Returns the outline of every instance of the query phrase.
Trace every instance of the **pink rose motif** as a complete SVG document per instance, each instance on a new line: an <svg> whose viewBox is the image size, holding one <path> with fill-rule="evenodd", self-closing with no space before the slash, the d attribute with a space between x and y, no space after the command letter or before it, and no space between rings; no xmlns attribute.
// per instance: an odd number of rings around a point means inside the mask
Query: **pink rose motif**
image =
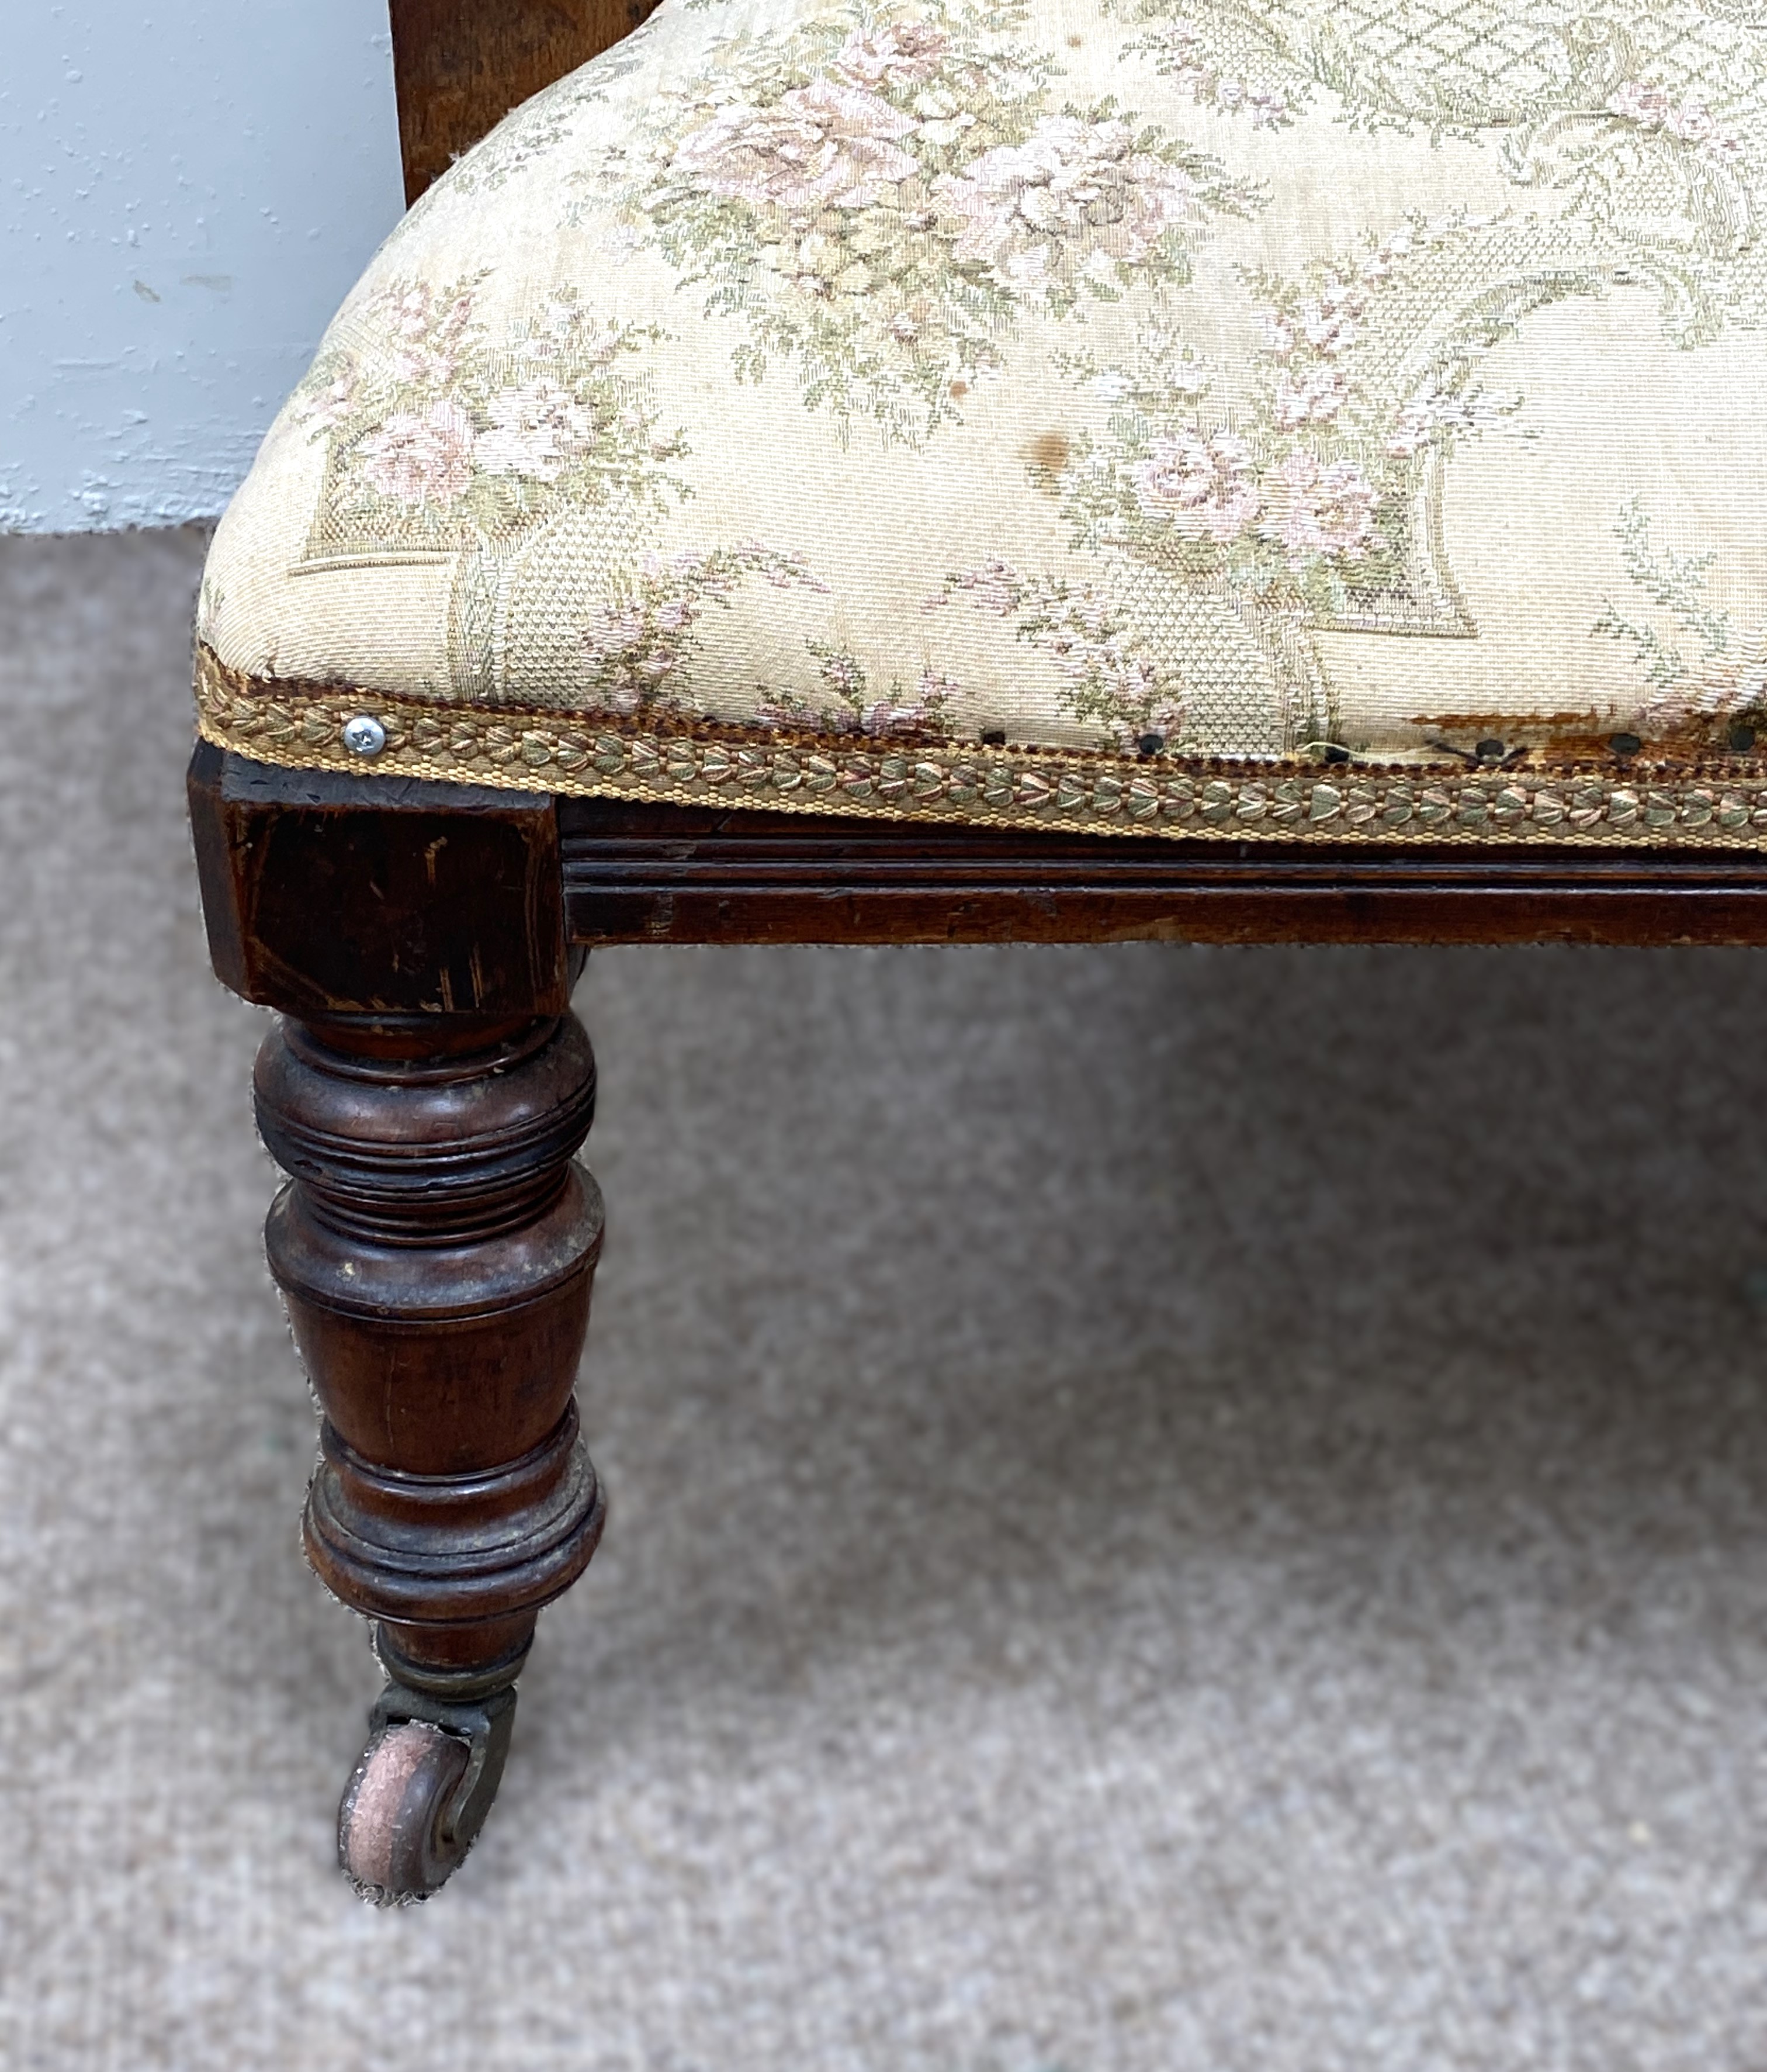
<svg viewBox="0 0 1767 2072"><path fill-rule="evenodd" d="M757 573L779 588L797 584L812 590L824 590L800 557L751 540L733 549L681 552L667 560L652 551L642 557L632 590L602 602L580 639L604 708L629 715L651 701L686 661L708 600L724 601L734 595L746 575ZM771 723L764 708L759 716Z"/></svg>
<svg viewBox="0 0 1767 2072"><path fill-rule="evenodd" d="M1165 696L1168 672L1134 629L1120 623L1108 598L1089 582L1074 587L1048 575L1023 577L997 557L976 569L947 578L944 599L965 590L976 607L997 615L1018 619L1018 635L1042 652L1067 683L1087 695L1101 693L1135 715L1128 737L1137 738L1146 730L1145 716L1157 699L1174 732L1179 722L1177 706ZM931 672L922 680L922 697L931 706L939 702L929 688ZM939 693L956 689L939 679Z"/></svg>
<svg viewBox="0 0 1767 2072"><path fill-rule="evenodd" d="M1296 334L1288 318L1280 312L1272 310L1264 313L1262 320L1264 349L1272 357L1284 362L1292 356L1297 343Z"/></svg>
<svg viewBox="0 0 1767 2072"><path fill-rule="evenodd" d="M1395 458L1411 458L1432 443L1442 434L1475 435L1497 424L1522 404L1519 394L1491 393L1478 389L1457 391L1443 388L1434 375L1401 407L1386 442L1386 450Z"/></svg>
<svg viewBox="0 0 1767 2072"><path fill-rule="evenodd" d="M1169 520L1173 531L1181 537L1226 546L1244 533L1258 518L1262 500L1251 478L1252 454L1247 443L1232 433L1220 430L1206 438L1196 431L1157 437L1131 472L1138 500L1146 516Z"/></svg>
<svg viewBox="0 0 1767 2072"><path fill-rule="evenodd" d="M1023 584L1017 571L999 557L993 557L980 567L951 578L951 587L968 591L976 608L1003 617L1017 610L1024 593ZM943 603L950 594L949 588L946 593L927 601L928 609Z"/></svg>
<svg viewBox="0 0 1767 2072"><path fill-rule="evenodd" d="M353 358L346 361L333 379L318 391L306 398L298 407L301 421L328 430L344 420L352 411L360 385L360 368Z"/></svg>
<svg viewBox="0 0 1767 2072"><path fill-rule="evenodd" d="M523 359L538 367L567 361L575 367L603 367L613 364L627 341L629 332L624 325L589 319L569 302L557 300L549 304L518 348Z"/></svg>
<svg viewBox="0 0 1767 2072"><path fill-rule="evenodd" d="M812 713L805 701L795 692L779 689L765 693L753 708L753 717L758 724L772 729L814 729L825 734L844 735L857 730L857 717L849 711L836 710L819 714Z"/></svg>
<svg viewBox="0 0 1767 2072"><path fill-rule="evenodd" d="M1212 97L1218 82L1207 64L1197 28L1189 19L1180 19L1166 30L1160 40L1161 70L1177 86L1187 91L1199 105Z"/></svg>
<svg viewBox="0 0 1767 2072"><path fill-rule="evenodd" d="M1714 141L1719 133L1716 120L1701 104L1690 101L1670 117L1666 126L1683 142L1704 146Z"/></svg>
<svg viewBox="0 0 1767 2072"><path fill-rule="evenodd" d="M672 581L653 556L646 558L637 594L604 602L581 637L590 670L600 679L602 707L627 716L638 710L680 666L697 615L691 588Z"/></svg>
<svg viewBox="0 0 1767 2072"><path fill-rule="evenodd" d="M440 399L422 413L397 412L363 440L360 450L368 480L384 495L413 508L451 503L464 492L472 477L474 430L467 415L452 402Z"/></svg>
<svg viewBox="0 0 1767 2072"><path fill-rule="evenodd" d="M938 181L934 193L943 212L963 224L952 249L955 258L984 261L1003 286L1042 278L1042 269L1023 260L1032 249L1092 231L1109 230L1118 256L1132 264L1144 258L1171 230L1194 223L1199 212L1195 185L1184 170L1136 149L1129 125L1116 119L1091 123L1062 115L1044 118L1022 145L996 146L958 173Z"/></svg>
<svg viewBox="0 0 1767 2072"><path fill-rule="evenodd" d="M395 292L389 298L388 314L392 328L397 335L411 339L422 337L429 327L432 314L433 291L426 283L419 283Z"/></svg>
<svg viewBox="0 0 1767 2072"><path fill-rule="evenodd" d="M915 121L869 91L820 76L766 109L738 104L721 110L706 126L689 134L675 150L673 165L706 191L725 198L791 210L866 207L914 172L917 162L894 142L915 129Z"/></svg>
<svg viewBox="0 0 1767 2072"><path fill-rule="evenodd" d="M859 731L870 736L921 736L936 727L937 713L935 705L922 703L901 705L886 699L876 701L865 707L858 716Z"/></svg>
<svg viewBox="0 0 1767 2072"><path fill-rule="evenodd" d="M603 707L628 716L642 705L646 692L670 672L678 659L675 653L653 645L653 631L641 606L633 602L621 602L600 606L595 619L583 634L583 644L590 668L598 676L612 672L614 680L605 687Z"/></svg>
<svg viewBox="0 0 1767 2072"><path fill-rule="evenodd" d="M1639 79L1624 82L1609 97L1607 112L1647 132L1664 134L1722 159L1732 159L1740 154L1741 143L1734 133L1723 130L1707 107L1694 96L1677 103L1669 92L1659 84Z"/></svg>
<svg viewBox="0 0 1767 2072"><path fill-rule="evenodd" d="M1067 594L1051 597L1047 614L1033 633L1034 644L1048 654L1060 673L1077 686L1095 684L1113 697L1132 706L1142 706L1159 692L1160 668L1136 634L1118 623L1107 599L1090 584Z"/></svg>
<svg viewBox="0 0 1767 2072"><path fill-rule="evenodd" d="M932 24L908 23L891 24L867 35L854 31L832 63L832 75L853 85L866 88L923 83L934 76L951 42L945 31Z"/></svg>
<svg viewBox="0 0 1767 2072"><path fill-rule="evenodd" d="M1282 546L1292 566L1298 569L1313 558L1329 557L1354 561L1365 557L1375 532L1375 488L1354 463L1342 460L1323 467L1313 454L1296 451L1264 477L1265 511L1259 528L1263 536Z"/></svg>
<svg viewBox="0 0 1767 2072"><path fill-rule="evenodd" d="M555 480L570 462L592 448L596 429L593 415L570 392L551 379L541 378L502 389L490 399L487 409L491 427L478 435L475 451L479 465L488 472Z"/></svg>
<svg viewBox="0 0 1767 2072"><path fill-rule="evenodd" d="M1614 90L1607 104L1609 112L1641 127L1655 129L1662 127L1671 113L1674 104L1662 87L1642 80L1626 80Z"/></svg>
<svg viewBox="0 0 1767 2072"><path fill-rule="evenodd" d="M1317 298L1302 303L1297 313L1301 331L1314 351L1327 357L1335 357L1354 343L1358 333L1358 320L1365 306L1362 295L1356 285L1333 278L1325 282Z"/></svg>
<svg viewBox="0 0 1767 2072"><path fill-rule="evenodd" d="M1347 400L1347 388L1342 375L1334 368L1315 367L1304 369L1297 378L1284 373L1278 381L1274 402L1274 413L1278 426L1285 430L1294 430L1308 423L1333 421Z"/></svg>
<svg viewBox="0 0 1767 2072"><path fill-rule="evenodd" d="M458 367L460 343L471 319L472 298L464 293L438 307L429 284L419 283L397 291L388 298L386 307L394 342L386 364L393 380L404 386L444 387L452 381Z"/></svg>
<svg viewBox="0 0 1767 2072"><path fill-rule="evenodd" d="M837 651L824 656L820 672L822 680L831 689L844 697L854 697L863 689L865 679L857 659L847 651Z"/></svg>

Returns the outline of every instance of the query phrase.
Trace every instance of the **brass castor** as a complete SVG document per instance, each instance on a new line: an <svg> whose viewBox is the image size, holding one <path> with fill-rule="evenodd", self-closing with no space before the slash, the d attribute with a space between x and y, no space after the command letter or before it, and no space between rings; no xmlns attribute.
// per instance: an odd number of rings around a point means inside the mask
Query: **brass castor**
<svg viewBox="0 0 1767 2072"><path fill-rule="evenodd" d="M508 1685L466 1702L445 1700L390 1682L370 1714L371 1734L340 1804L337 1835L339 1864L364 1898L382 1906L418 1902L440 1888L466 1855L495 1799L507 1758L516 1695Z"/></svg>

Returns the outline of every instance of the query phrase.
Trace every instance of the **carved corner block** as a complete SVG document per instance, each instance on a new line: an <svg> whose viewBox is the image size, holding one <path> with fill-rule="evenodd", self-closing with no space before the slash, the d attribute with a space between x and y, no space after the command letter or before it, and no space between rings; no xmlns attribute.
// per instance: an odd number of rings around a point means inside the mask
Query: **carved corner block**
<svg viewBox="0 0 1767 2072"><path fill-rule="evenodd" d="M357 779L260 765L203 742L195 751L187 779L193 835L212 962L221 980L247 999L308 1020L343 1016L449 1016L488 1023L565 1013L570 990L557 811L551 796L395 779Z"/></svg>

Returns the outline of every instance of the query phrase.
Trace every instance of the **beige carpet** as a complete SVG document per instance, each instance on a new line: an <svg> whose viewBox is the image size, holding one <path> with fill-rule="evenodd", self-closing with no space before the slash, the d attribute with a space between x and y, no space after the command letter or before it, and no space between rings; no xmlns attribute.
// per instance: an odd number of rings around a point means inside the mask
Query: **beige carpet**
<svg viewBox="0 0 1767 2072"><path fill-rule="evenodd" d="M186 627L199 541L0 541L0 2063L17 2072L1757 2072L1767 2062L1766 960L1740 955L1106 951L607 954L578 996L603 1060L603 1116L589 1147L611 1216L583 1393L614 1518L590 1579L543 1622L502 1801L464 1874L427 1908L373 1914L331 1867L332 1811L376 1684L361 1630L310 1578L295 1539L312 1416L258 1248L273 1173L251 1135L246 1079L261 1021L208 978L182 816Z"/></svg>

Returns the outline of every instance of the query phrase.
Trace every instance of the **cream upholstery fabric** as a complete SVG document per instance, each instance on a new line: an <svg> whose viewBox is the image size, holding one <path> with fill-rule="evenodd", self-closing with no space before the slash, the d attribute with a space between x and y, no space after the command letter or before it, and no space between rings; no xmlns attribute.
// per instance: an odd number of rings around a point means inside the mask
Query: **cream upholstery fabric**
<svg viewBox="0 0 1767 2072"><path fill-rule="evenodd" d="M1767 721L1767 18L1763 0L668 0L638 35L516 111L421 202L381 250L273 429L216 539L201 603L199 693L204 730L261 758L665 798L1175 832L1756 842L1767 823L1752 734Z"/></svg>

